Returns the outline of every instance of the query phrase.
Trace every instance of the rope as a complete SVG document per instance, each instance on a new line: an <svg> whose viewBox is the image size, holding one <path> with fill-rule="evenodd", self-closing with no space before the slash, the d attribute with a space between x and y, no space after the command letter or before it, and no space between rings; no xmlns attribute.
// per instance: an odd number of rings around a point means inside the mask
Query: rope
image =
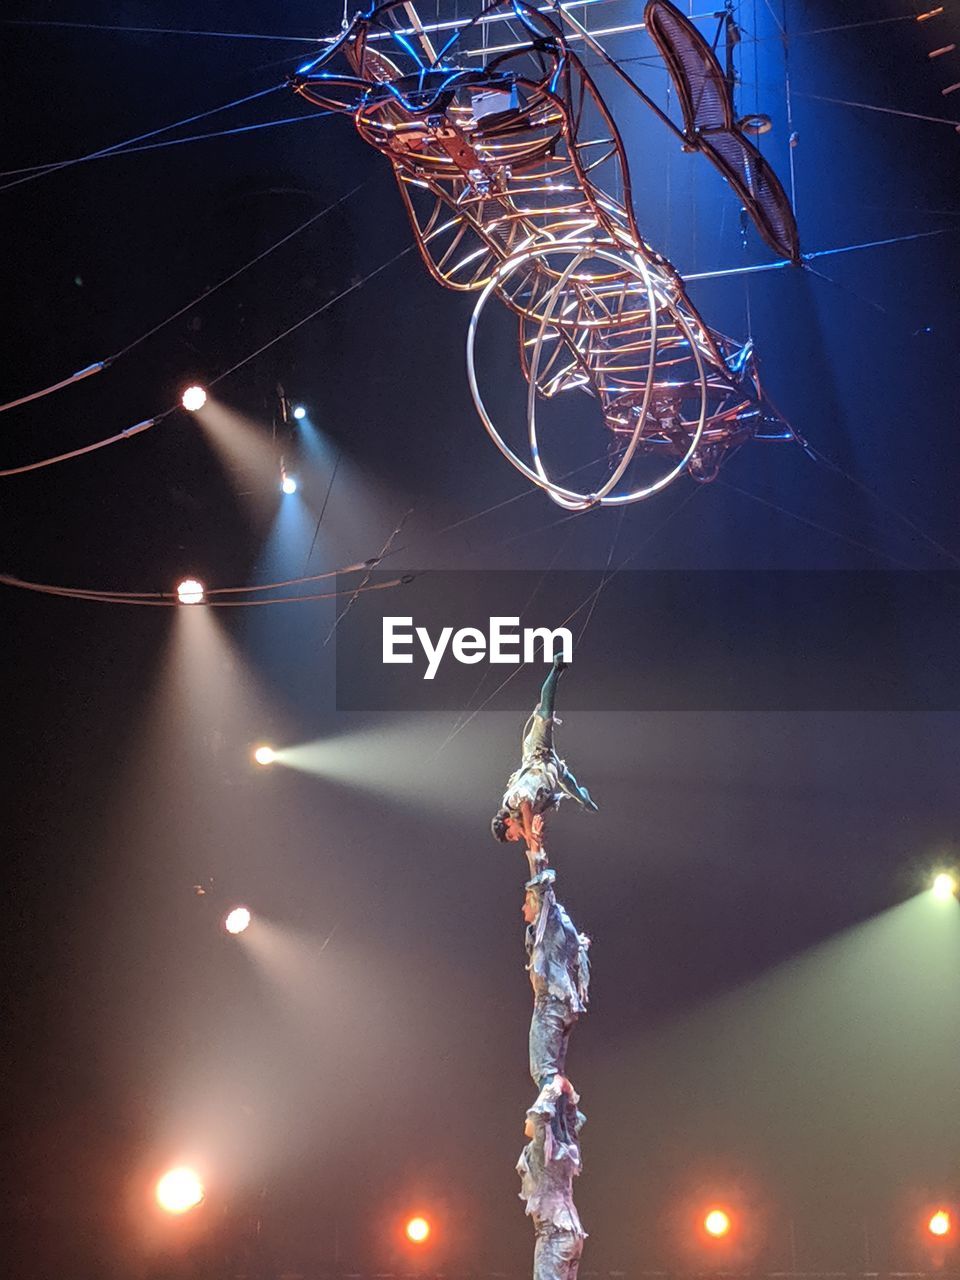
<svg viewBox="0 0 960 1280"><path fill-rule="evenodd" d="M0 405L0 412L26 404L100 372L105 366L106 362L96 362L79 371L55 384Z"/></svg>
<svg viewBox="0 0 960 1280"><path fill-rule="evenodd" d="M145 420L116 434L79 448L17 467L0 470L0 478L18 475L40 469L82 456L127 439L148 429L173 412L170 408L165 413L154 418Z"/></svg>
<svg viewBox="0 0 960 1280"><path fill-rule="evenodd" d="M37 593L95 603L132 605L158 607L189 608L169 593L157 593L153 595L135 596L129 593L100 594L80 589L64 588L35 583L8 575L0 575L0 584ZM408 574L382 583L365 583L351 592L347 590L283 597L266 600L210 600L205 602L207 607L258 607L284 603L302 603L335 598L350 594L352 600L365 592L385 590L408 584L413 578ZM255 591L261 588L246 588Z"/></svg>

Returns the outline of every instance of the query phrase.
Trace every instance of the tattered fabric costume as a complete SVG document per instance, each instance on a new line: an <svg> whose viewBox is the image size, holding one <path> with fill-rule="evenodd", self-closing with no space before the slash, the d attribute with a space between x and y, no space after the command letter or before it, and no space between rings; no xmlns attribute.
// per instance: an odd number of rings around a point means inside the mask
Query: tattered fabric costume
<svg viewBox="0 0 960 1280"><path fill-rule="evenodd" d="M521 1178L520 1196L526 1203L526 1211L533 1221L536 1235L533 1280L576 1280L585 1234L573 1200L572 1183L581 1170L581 1156L577 1137L586 1118L577 1109L578 1097L566 1081L559 1077L543 1087L527 1115L527 1132L530 1138L520 1155L517 1170Z"/></svg>
<svg viewBox="0 0 960 1280"><path fill-rule="evenodd" d="M539 895L541 906L535 923L527 926L525 940L528 959L527 967L534 995L534 1005L529 1038L530 1074L540 1088L555 1075L564 1074L566 1053L571 1031L580 1014L587 1010L589 984L589 938L577 930L563 906L556 899L554 890L555 872L549 869L539 873L526 887Z"/></svg>

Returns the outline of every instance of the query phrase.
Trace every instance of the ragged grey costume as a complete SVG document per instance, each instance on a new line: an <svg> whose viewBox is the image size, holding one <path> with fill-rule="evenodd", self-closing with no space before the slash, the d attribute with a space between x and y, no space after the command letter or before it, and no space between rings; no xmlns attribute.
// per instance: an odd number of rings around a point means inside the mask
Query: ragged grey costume
<svg viewBox="0 0 960 1280"><path fill-rule="evenodd" d="M565 796L573 799L586 808L597 809L586 788L582 787L554 748L554 727L559 721L553 712L557 685L563 666L555 663L543 684L540 700L528 720L522 738L520 767L509 777L503 799L503 808L514 814L519 812L524 802L529 802L535 815L557 806Z"/></svg>
<svg viewBox="0 0 960 1280"><path fill-rule="evenodd" d="M502 805L512 812L518 811L525 800L530 803L534 812L539 813L552 806L565 794L570 794L561 785L566 769L565 763L558 757L553 745L553 728L556 717L543 717L538 706L528 721L521 748L521 765L508 779Z"/></svg>
<svg viewBox="0 0 960 1280"><path fill-rule="evenodd" d="M578 1136L585 1117L577 1110L578 1096L560 1076L542 1088L527 1116L529 1141L522 1151L517 1167L521 1180L520 1196L525 1201L527 1214L532 1218L536 1235L533 1280L576 1280L585 1234L571 1194L573 1180L580 1172L581 1160Z"/></svg>
<svg viewBox="0 0 960 1280"><path fill-rule="evenodd" d="M547 868L536 876L525 886L539 897L540 907L537 920L526 928L525 942L528 958L527 966L534 995L534 1004L529 1037L530 1074L539 1089L557 1074L563 1075L570 1034L577 1019L587 1008L589 981L588 937L578 932L565 909L555 898L555 872Z"/></svg>
<svg viewBox="0 0 960 1280"><path fill-rule="evenodd" d="M590 971L588 952L591 940L577 929L555 894L556 873L550 868L543 844L543 814L567 794L594 812L597 805L556 754L553 743L555 692L564 664L556 659L541 689L540 700L524 730L521 767L508 780L503 807L491 826L498 840L516 838L508 833L507 818L521 811L532 878L527 882L525 903L527 968L533 991L533 1010L529 1034L529 1068L539 1093L527 1113L525 1131L528 1140L516 1166L521 1178L521 1195L535 1230L533 1280L576 1280L585 1234L573 1198L573 1180L581 1170L579 1135L584 1119L577 1106L579 1099L566 1075L566 1057L571 1031L587 1008Z"/></svg>

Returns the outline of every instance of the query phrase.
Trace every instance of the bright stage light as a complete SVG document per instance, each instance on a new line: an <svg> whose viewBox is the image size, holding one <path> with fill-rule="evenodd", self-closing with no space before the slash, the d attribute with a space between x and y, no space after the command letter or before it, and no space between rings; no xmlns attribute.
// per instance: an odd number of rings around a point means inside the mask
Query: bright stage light
<svg viewBox="0 0 960 1280"><path fill-rule="evenodd" d="M203 601L204 595L204 588L202 583L195 579L189 578L180 582L177 587L177 594L180 603L186 605L199 603Z"/></svg>
<svg viewBox="0 0 960 1280"><path fill-rule="evenodd" d="M281 486L282 492L287 495L296 493L298 487L296 478L288 474L284 473L282 477Z"/></svg>
<svg viewBox="0 0 960 1280"><path fill-rule="evenodd" d="M262 766L270 766L276 759L276 754L274 749L268 745L261 745L256 748L253 754L255 762Z"/></svg>
<svg viewBox="0 0 960 1280"><path fill-rule="evenodd" d="M941 872L934 878L931 890L936 899L944 901L956 895L958 886L956 878L953 874L946 872Z"/></svg>
<svg viewBox="0 0 960 1280"><path fill-rule="evenodd" d="M941 1239L945 1237L950 1233L951 1227L951 1218L949 1212L941 1209L935 1212L931 1217L927 1225L927 1229L931 1235Z"/></svg>
<svg viewBox="0 0 960 1280"><path fill-rule="evenodd" d="M424 1243L428 1238L430 1234L430 1225L425 1218L417 1216L410 1219L407 1223L405 1229L405 1233L408 1239L414 1243Z"/></svg>
<svg viewBox="0 0 960 1280"><path fill-rule="evenodd" d="M181 402L184 408L189 411L194 412L202 408L206 402L207 394L204 388L198 385L191 385L184 390L181 398Z"/></svg>
<svg viewBox="0 0 960 1280"><path fill-rule="evenodd" d="M173 1214L183 1214L198 1205L204 1199L204 1189L201 1180L194 1171L186 1167L179 1167L169 1171L161 1177L157 1184L155 1193L158 1204L167 1212Z"/></svg>
<svg viewBox="0 0 960 1280"><path fill-rule="evenodd" d="M712 1237L717 1239L722 1238L729 1234L731 1226L730 1216L722 1209L714 1209L706 1214L703 1223L705 1231Z"/></svg>
<svg viewBox="0 0 960 1280"><path fill-rule="evenodd" d="M307 411L303 405L296 405L293 410L293 417L298 421L302 420L306 417Z"/></svg>
<svg viewBox="0 0 960 1280"><path fill-rule="evenodd" d="M239 906L232 909L224 919L224 927L229 934L237 935L245 931L251 922L251 912L244 906Z"/></svg>

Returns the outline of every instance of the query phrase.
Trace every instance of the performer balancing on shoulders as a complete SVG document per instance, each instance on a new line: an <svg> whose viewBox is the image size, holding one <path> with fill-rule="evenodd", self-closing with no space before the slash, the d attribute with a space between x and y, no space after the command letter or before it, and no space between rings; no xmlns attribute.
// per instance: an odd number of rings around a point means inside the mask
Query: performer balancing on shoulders
<svg viewBox="0 0 960 1280"><path fill-rule="evenodd" d="M501 808L490 824L493 834L500 841L526 841L529 852L534 855L542 853L542 817L565 797L572 798L585 809L597 812L598 806L556 752L554 744L554 727L559 721L554 712L556 688L560 676L567 664L557 657L542 687L540 701L525 725L520 767L509 777Z"/></svg>
<svg viewBox="0 0 960 1280"><path fill-rule="evenodd" d="M588 1004L590 973L589 955L590 938L578 930L555 894L555 871L547 867L526 884L522 913L526 927L524 940L527 954L527 968L533 990L534 1004L529 1033L529 1059L531 1076L538 1089L566 1073L566 1057L572 1030Z"/></svg>

